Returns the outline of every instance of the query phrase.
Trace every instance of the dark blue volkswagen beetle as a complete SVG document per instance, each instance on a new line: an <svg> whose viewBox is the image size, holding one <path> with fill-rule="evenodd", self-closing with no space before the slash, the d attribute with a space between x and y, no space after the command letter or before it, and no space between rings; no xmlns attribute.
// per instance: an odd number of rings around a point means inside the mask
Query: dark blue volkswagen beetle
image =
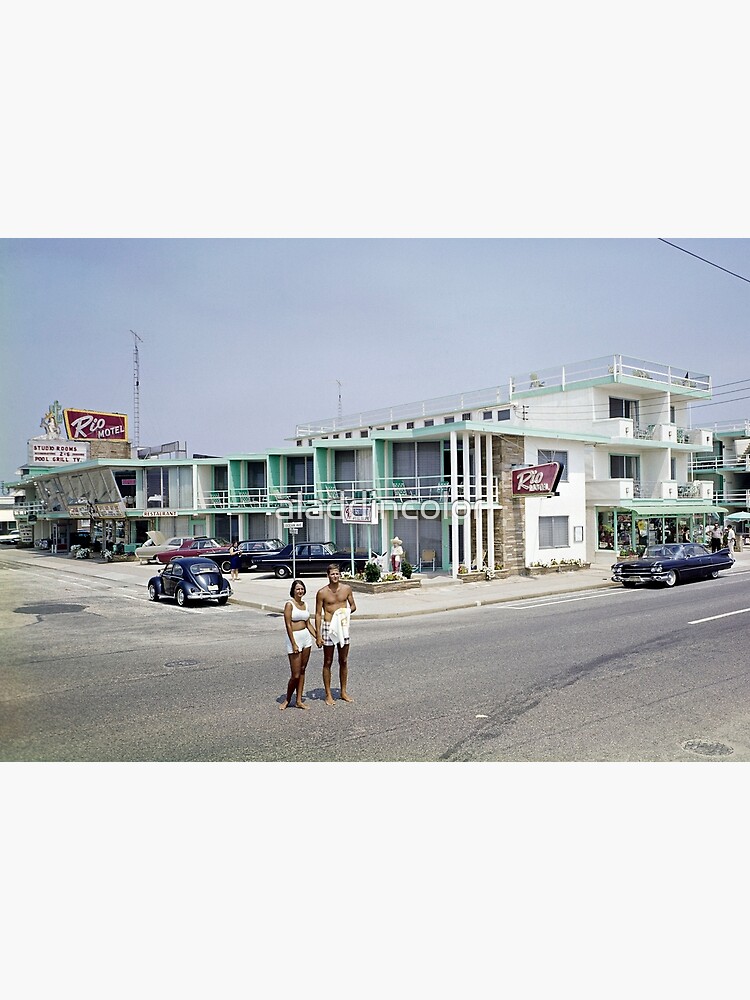
<svg viewBox="0 0 750 1000"><path fill-rule="evenodd" d="M216 600L219 605L225 605L232 593L231 585L223 576L217 563L204 557L176 557L158 575L149 579L148 586L149 600L156 601L163 597L174 598L180 607L185 607L190 601L203 601Z"/></svg>

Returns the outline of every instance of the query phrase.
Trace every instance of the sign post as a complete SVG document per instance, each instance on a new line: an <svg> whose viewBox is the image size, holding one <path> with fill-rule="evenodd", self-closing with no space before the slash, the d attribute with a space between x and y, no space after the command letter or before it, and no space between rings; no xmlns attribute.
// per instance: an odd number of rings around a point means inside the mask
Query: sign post
<svg viewBox="0 0 750 1000"><path fill-rule="evenodd" d="M291 537L292 551L293 574L293 578L296 579L296 538L299 528L303 526L303 521L290 521L285 524Z"/></svg>
<svg viewBox="0 0 750 1000"><path fill-rule="evenodd" d="M355 576L354 537L354 524L367 524L370 549L368 559L371 555L372 547L371 525L378 522L378 505L372 500L351 500L342 504L342 521L350 525L350 540L351 576Z"/></svg>

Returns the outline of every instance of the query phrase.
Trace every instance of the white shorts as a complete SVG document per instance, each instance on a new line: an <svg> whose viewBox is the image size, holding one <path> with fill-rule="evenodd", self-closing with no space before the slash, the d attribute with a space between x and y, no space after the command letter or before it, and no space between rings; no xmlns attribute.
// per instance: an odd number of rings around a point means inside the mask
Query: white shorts
<svg viewBox="0 0 750 1000"><path fill-rule="evenodd" d="M294 632L295 641L299 651L313 646L313 637L309 630L306 628ZM291 642L287 633L286 637L286 650L289 655L294 653Z"/></svg>

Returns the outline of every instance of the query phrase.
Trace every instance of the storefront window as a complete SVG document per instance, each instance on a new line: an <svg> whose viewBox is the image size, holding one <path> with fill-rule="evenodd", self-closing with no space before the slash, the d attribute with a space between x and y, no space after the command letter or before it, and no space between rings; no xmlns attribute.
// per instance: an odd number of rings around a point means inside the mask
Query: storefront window
<svg viewBox="0 0 750 1000"><path fill-rule="evenodd" d="M599 511L598 516L597 534L598 540L598 549L614 550L614 513L611 511Z"/></svg>

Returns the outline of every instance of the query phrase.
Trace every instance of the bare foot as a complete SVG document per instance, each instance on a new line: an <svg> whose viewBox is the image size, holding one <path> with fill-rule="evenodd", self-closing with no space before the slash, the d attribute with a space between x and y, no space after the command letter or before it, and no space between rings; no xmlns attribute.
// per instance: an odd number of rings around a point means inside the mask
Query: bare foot
<svg viewBox="0 0 750 1000"><path fill-rule="evenodd" d="M340 696L341 700L343 700L346 702L353 702L353 699L344 692L341 692Z"/></svg>
<svg viewBox="0 0 750 1000"><path fill-rule="evenodd" d="M308 710L309 706L308 706L303 702L297 702L296 705L297 708L300 709Z"/></svg>
<svg viewBox="0 0 750 1000"><path fill-rule="evenodd" d="M285 710L288 706L289 705L288 701L284 701L280 706L279 704L279 710Z"/></svg>
<svg viewBox="0 0 750 1000"><path fill-rule="evenodd" d="M325 699L325 704L330 705L328 706L333 706L335 703L331 695L327 695Z"/></svg>

